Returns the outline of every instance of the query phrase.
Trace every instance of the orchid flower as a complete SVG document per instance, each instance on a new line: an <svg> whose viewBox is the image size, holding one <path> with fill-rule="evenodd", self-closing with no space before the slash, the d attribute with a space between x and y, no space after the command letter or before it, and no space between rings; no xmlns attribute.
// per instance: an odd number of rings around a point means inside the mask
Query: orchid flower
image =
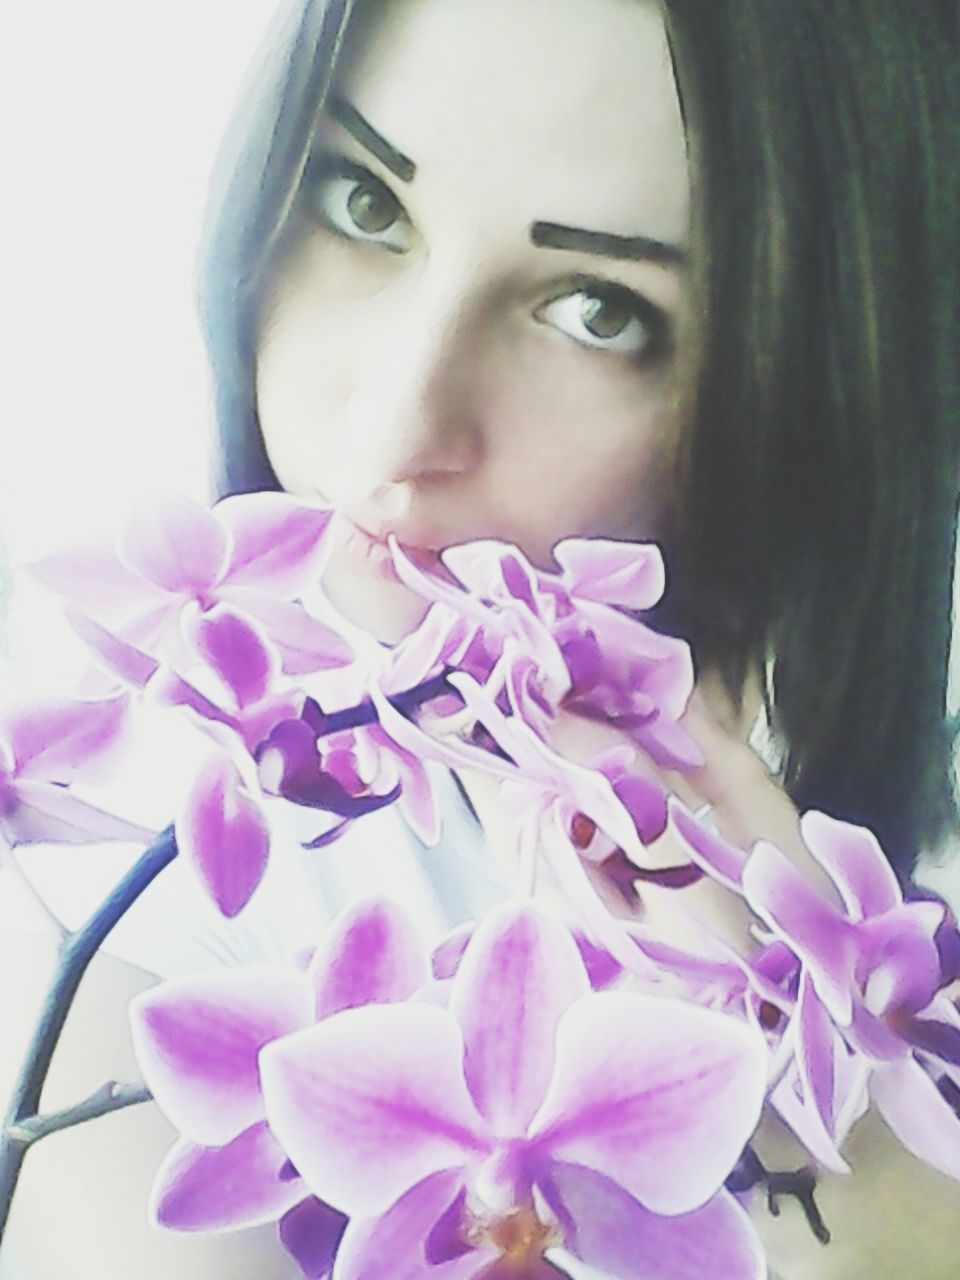
<svg viewBox="0 0 960 1280"><path fill-rule="evenodd" d="M436 844L440 834L440 814L433 788L420 753L408 750L386 732L373 714L368 723L350 729L332 730L340 710L362 704L373 686L382 698L404 699L436 680L439 692L414 707L418 718L428 718L460 701L454 692L443 688L442 675L460 660L471 639L471 629L461 616L438 604L431 607L420 625L393 649L377 647L371 655L359 655L350 668L319 673L303 683L315 696L307 696L299 719L278 725L256 751L261 777L273 792L300 804L316 807L340 816L304 846L319 849L339 837L357 816L396 801L413 832L427 847Z"/></svg>
<svg viewBox="0 0 960 1280"><path fill-rule="evenodd" d="M494 656L509 638L531 663L524 674L523 717L535 728L563 705L582 714L619 723L661 766L683 769L703 763L697 746L678 722L693 688L693 668L689 648L684 642L661 636L623 610L648 611L662 596L665 579L661 554L656 546L609 539L565 539L553 550L560 574L534 569L516 546L487 540L449 548L441 556L443 566L464 591L417 565L395 543L392 548L397 575L416 592L463 612L485 633ZM467 673L486 685L489 672L467 669Z"/></svg>
<svg viewBox="0 0 960 1280"><path fill-rule="evenodd" d="M571 762L550 749L518 715L506 717L482 688L467 673L455 672L447 680L463 699L466 713L489 733L494 752L464 742L456 735L441 736L434 725L429 735L402 715L373 687L371 693L384 732L408 752L454 767L480 769L498 779L503 803L513 820L524 887L532 891L540 864L548 867L573 910L577 911L596 943L605 947L626 968L652 976L649 965L624 933L622 923L610 914L584 867L576 837L576 822L586 818L641 867L644 849L632 815L604 773Z"/></svg>
<svg viewBox="0 0 960 1280"><path fill-rule="evenodd" d="M79 798L68 789L71 783L97 780L106 772L117 751L122 749L129 718L129 698L124 694L97 701L82 701L66 698L50 699L29 705L9 703L0 712L0 837L10 846L40 842L83 844L107 840L149 843L156 833L115 816Z"/></svg>
<svg viewBox="0 0 960 1280"><path fill-rule="evenodd" d="M758 1121L767 1071L763 1040L744 1023L679 1002L622 991L593 992L574 940L562 924L529 905L508 904L486 917L473 934L450 987L449 1009L418 1001L350 1009L266 1045L259 1055L267 1121L309 1190L350 1218L333 1269L334 1280L356 1280L382 1271L386 1258L394 1280L554 1275L549 1251L558 1248L626 1280L758 1279L766 1273L761 1248L745 1213L722 1185Z"/></svg>
<svg viewBox="0 0 960 1280"><path fill-rule="evenodd" d="M797 1059L802 1092L816 1112L827 1135L836 1141L842 1137L841 1111L847 1120L865 1106L866 1090L891 1129L911 1152L948 1175L960 1179L960 1121L938 1088L936 1079L945 1074L956 1079L960 1060L960 1015L945 993L937 937L945 913L941 905L924 901L905 902L894 874L872 832L812 810L801 818L801 831L807 847L833 881L843 905L838 907L822 896L773 844L756 844L741 877L748 902L773 933L791 948L803 964L796 1015ZM847 1077L847 1095L837 1091L842 1072Z"/></svg>
<svg viewBox="0 0 960 1280"><path fill-rule="evenodd" d="M69 551L50 556L29 566L32 576L65 599L71 623L106 668L125 682L142 687L160 661L188 659L179 626L184 607L191 604L205 612L221 601L260 622L278 651L286 674L299 674L348 663L353 658L349 644L293 601L320 576L329 552L328 528L332 512L303 505L286 494L267 492L226 497L212 510L182 496L146 507L132 519L115 552Z"/></svg>
<svg viewBox="0 0 960 1280"><path fill-rule="evenodd" d="M233 917L245 906L262 879L269 858L270 835L253 756L259 743L280 723L298 715L303 695L278 686L280 658L260 627L240 611L221 602L202 615L195 607L187 613L184 632L199 662L192 664L184 677L171 666L159 666L146 685L146 694L159 704L181 707L196 726L216 744L192 783L174 820L179 852L191 863L204 887L223 914ZM206 685L210 694L201 691L198 684Z"/></svg>
<svg viewBox="0 0 960 1280"><path fill-rule="evenodd" d="M148 1209L155 1224L180 1231L228 1231L279 1220L281 1239L311 1278L327 1276L345 1224L345 1216L314 1197L267 1125L257 1061L260 1050L274 1040L345 1010L370 1003L405 1000L429 980L427 957L404 914L387 900L370 900L345 909L331 926L306 967L258 966L200 974L162 984L136 997L129 1005L134 1047L144 1077L160 1107L181 1134L155 1176Z"/></svg>

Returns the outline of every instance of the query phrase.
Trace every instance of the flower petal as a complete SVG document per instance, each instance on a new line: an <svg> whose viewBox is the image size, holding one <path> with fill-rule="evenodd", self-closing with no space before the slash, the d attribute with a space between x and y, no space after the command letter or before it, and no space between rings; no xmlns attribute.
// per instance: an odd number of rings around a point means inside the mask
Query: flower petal
<svg viewBox="0 0 960 1280"><path fill-rule="evenodd" d="M705 828L676 798L671 797L668 804L670 826L696 864L712 878L739 895L742 894L741 884L742 874L748 858L748 853Z"/></svg>
<svg viewBox="0 0 960 1280"><path fill-rule="evenodd" d="M395 762L400 778L401 792L399 802L400 810L414 834L426 847L433 848L439 842L442 830L442 821L438 802L427 771L416 757L391 742L388 749L395 756Z"/></svg>
<svg viewBox="0 0 960 1280"><path fill-rule="evenodd" d="M469 1096L463 1077L463 1040L455 1022L445 1010L425 1004L373 1005L345 1010L312 1027L267 1046L260 1055L261 1073L268 1118L274 1131L314 1194L353 1217L379 1214L415 1183L440 1169L459 1167L487 1148L485 1127Z"/></svg>
<svg viewBox="0 0 960 1280"><path fill-rule="evenodd" d="M877 1067L872 1077L870 1090L874 1102L886 1122L907 1149L914 1155L949 1177L960 1179L960 1120L929 1074L911 1057Z"/></svg>
<svg viewBox="0 0 960 1280"><path fill-rule="evenodd" d="M153 583L134 573L119 562L111 545L84 547L55 553L23 567L29 576L45 588L71 602L83 613L92 615L108 628L121 624L132 616L170 602L167 596Z"/></svg>
<svg viewBox="0 0 960 1280"><path fill-rule="evenodd" d="M409 919L399 906L388 899L379 898L365 901L345 909L329 927L312 960L310 971L316 989L316 1017L324 1018L342 1010L372 1003L385 1003L405 1000L430 980L430 971L426 953Z"/></svg>
<svg viewBox="0 0 960 1280"><path fill-rule="evenodd" d="M149 503L135 513L119 542L118 555L121 563L168 592L193 596L198 595L218 581L226 565L228 550L227 535L212 513L201 504L184 496L176 495L155 503Z"/></svg>
<svg viewBox="0 0 960 1280"><path fill-rule="evenodd" d="M767 1055L761 1034L733 1018L675 1000L616 991L593 994L577 1002L562 1018L558 1029L556 1069L547 1096L529 1131L555 1160L586 1165L612 1178L652 1211L676 1215L701 1205L719 1189L757 1124L766 1086Z"/></svg>
<svg viewBox="0 0 960 1280"><path fill-rule="evenodd" d="M302 1201L287 1212L280 1221L279 1231L281 1242L298 1264L306 1280L325 1280L330 1275L347 1223L346 1217L313 1196Z"/></svg>
<svg viewBox="0 0 960 1280"><path fill-rule="evenodd" d="M302 675L344 666L352 662L355 656L349 642L330 627L313 616L299 603L277 600L258 590L233 585L220 588L219 594L223 600L234 605L262 625L271 643L280 655L284 672L289 675Z"/></svg>
<svg viewBox="0 0 960 1280"><path fill-rule="evenodd" d="M12 807L7 814L0 813L0 829L6 827L10 845L53 842L64 844L81 845L105 841L134 842L147 845L155 839L155 832L110 813L81 799L65 788L52 784L23 780L15 783L12 789L14 799Z"/></svg>
<svg viewBox="0 0 960 1280"><path fill-rule="evenodd" d="M813 988L808 972L804 969L801 973L796 1009L797 1027L796 1057L802 1087L810 1105L814 1107L831 1141L837 1145L834 1103L835 1099L835 1075L834 1066L838 1034L825 1008Z"/></svg>
<svg viewBox="0 0 960 1280"><path fill-rule="evenodd" d="M852 993L856 955L855 935L849 922L822 897L795 866L774 845L760 840L753 848L742 874L743 890L750 906L797 954L807 966L818 993L834 1019L841 1025L849 1025L852 1015Z"/></svg>
<svg viewBox="0 0 960 1280"><path fill-rule="evenodd" d="M574 847L559 814L559 806L554 805L551 812L539 828L540 852L571 908L577 912L592 943L607 950L612 958L627 971L653 981L659 977L656 967L636 944L628 932L624 921L612 914L588 875L583 861Z"/></svg>
<svg viewBox="0 0 960 1280"><path fill-rule="evenodd" d="M233 918L245 907L262 878L269 858L270 834L265 816L244 787L237 768L223 755L216 753L200 771L175 822L176 837L180 851L194 867L208 893L223 915Z"/></svg>
<svg viewBox="0 0 960 1280"><path fill-rule="evenodd" d="M277 491L227 496L215 505L214 516L230 532L232 544L225 584L258 588L276 599L290 599L321 578L329 552L329 530L333 510L308 506L289 495Z"/></svg>
<svg viewBox="0 0 960 1280"><path fill-rule="evenodd" d="M455 737L437 738L425 732L396 710L375 683L369 691L380 721L380 726L385 735L407 752L423 760L436 760L449 767L474 768L501 778L512 779L516 777L516 767L484 750L464 744ZM452 676L451 685L457 680L458 676Z"/></svg>
<svg viewBox="0 0 960 1280"><path fill-rule="evenodd" d="M64 783L74 780L78 775L89 776L92 764L115 748L127 724L130 707L128 694L123 693L115 697L89 702L66 698L48 699L24 706L6 708L0 728L12 752L16 774L20 777Z"/></svg>
<svg viewBox="0 0 960 1280"><path fill-rule="evenodd" d="M893 909L902 903L902 894L896 877L874 834L869 829L835 819L822 812L810 810L800 820L801 833L806 845L837 886L851 920L864 919Z"/></svg>
<svg viewBox="0 0 960 1280"><path fill-rule="evenodd" d="M249 1128L223 1147L206 1147L181 1139L165 1158L155 1178L147 1209L154 1224L179 1231L222 1232L261 1225L274 1221L304 1198L306 1192L302 1180L290 1171L289 1159L262 1120Z"/></svg>
<svg viewBox="0 0 960 1280"><path fill-rule="evenodd" d="M419 626L402 639L396 647L383 655L387 670L382 681L382 688L389 694L397 694L414 687L432 675L437 674L447 665L456 665L458 658L462 656L476 630L476 624L468 621L447 605L437 603L431 605Z"/></svg>
<svg viewBox="0 0 960 1280"><path fill-rule="evenodd" d="M614 1181L591 1169L560 1163L551 1169L548 1184L541 1189L569 1233L564 1247L588 1265L623 1280L755 1280L761 1280L767 1273L763 1247L746 1213L729 1193L721 1190L698 1209L669 1218L649 1212Z"/></svg>
<svg viewBox="0 0 960 1280"><path fill-rule="evenodd" d="M826 1169L837 1174L849 1174L851 1168L844 1159L826 1129L815 1107L808 1102L803 1092L796 1067L793 1063L771 1092L769 1099L770 1105L813 1158Z"/></svg>
<svg viewBox="0 0 960 1280"><path fill-rule="evenodd" d="M522 1135L543 1099L554 1067L554 1047L559 1019L575 1000L590 991L587 974L574 940L559 921L528 905L510 903L487 915L475 929L457 971L450 998L450 1011L462 1025L465 1044L464 1069L468 1086L478 1108L499 1136Z"/></svg>
<svg viewBox="0 0 960 1280"><path fill-rule="evenodd" d="M385 1260L389 1260L389 1280L469 1280L483 1272L494 1256L491 1252L465 1247L451 1256L438 1259L428 1257L426 1244L434 1228L459 1197L464 1182L460 1170L447 1170L431 1175L409 1190L380 1217L350 1220L337 1257L336 1280L378 1280L386 1274Z"/></svg>
<svg viewBox="0 0 960 1280"><path fill-rule="evenodd" d="M858 926L857 935L861 951L860 978L864 988L864 1000L869 1010L881 1016L889 1011L914 1013L926 1008L940 987L940 955L935 938L943 917L943 906L927 902L916 902L901 906L881 916L869 918Z"/></svg>
<svg viewBox="0 0 960 1280"><path fill-rule="evenodd" d="M264 698L280 670L279 658L260 626L231 606L221 603L194 619L189 629L189 637L204 660L211 665L233 695L237 707L242 708Z"/></svg>
<svg viewBox="0 0 960 1280"><path fill-rule="evenodd" d="M209 1146L223 1145L264 1115L257 1056L266 1043L314 1022L313 985L301 971L273 966L251 966L238 969L217 970L159 984L135 997L129 1005L133 1046L143 1075L160 1108L180 1131L196 1142Z"/></svg>
<svg viewBox="0 0 960 1280"><path fill-rule="evenodd" d="M666 583L662 553L656 544L643 544L600 538L573 538L560 541L553 550L554 558L563 570L563 583L576 596L630 609L643 610L652 608L662 597Z"/></svg>
<svg viewBox="0 0 960 1280"><path fill-rule="evenodd" d="M136 687L143 687L156 672L159 664L153 657L80 612L66 609L66 616L72 628L91 653L111 674ZM165 605L162 616L165 620L171 612Z"/></svg>
<svg viewBox="0 0 960 1280"><path fill-rule="evenodd" d="M692 736L683 725L658 711L653 717L631 727L627 725L635 742L661 767L685 771L702 767L706 762L706 757Z"/></svg>
<svg viewBox="0 0 960 1280"><path fill-rule="evenodd" d="M929 1017L915 1017L906 1021L902 1029L903 1036L911 1045L944 1062L960 1067L960 1025Z"/></svg>

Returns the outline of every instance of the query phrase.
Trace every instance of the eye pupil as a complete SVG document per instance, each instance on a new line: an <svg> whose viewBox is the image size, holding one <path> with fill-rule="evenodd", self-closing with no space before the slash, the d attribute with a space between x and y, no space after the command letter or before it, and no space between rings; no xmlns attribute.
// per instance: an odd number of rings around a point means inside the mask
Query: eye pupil
<svg viewBox="0 0 960 1280"><path fill-rule="evenodd" d="M388 229L397 218L397 205L395 199L385 189L359 183L351 193L347 201L347 210L352 220L359 229L369 234L376 234Z"/></svg>
<svg viewBox="0 0 960 1280"><path fill-rule="evenodd" d="M633 312L628 301L612 296L593 295L586 300L581 308L581 319L588 331L598 338L614 338L622 332L633 317Z"/></svg>

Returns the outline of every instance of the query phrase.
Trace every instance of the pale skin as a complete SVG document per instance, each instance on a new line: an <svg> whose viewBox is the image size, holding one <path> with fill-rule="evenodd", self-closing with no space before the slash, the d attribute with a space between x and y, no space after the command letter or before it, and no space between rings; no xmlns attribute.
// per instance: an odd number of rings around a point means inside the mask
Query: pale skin
<svg viewBox="0 0 960 1280"><path fill-rule="evenodd" d="M431 550L486 535L516 542L545 569L557 540L575 533L642 539L654 536L674 435L674 351L684 332L690 192L682 125L660 14L648 0L385 0L376 24L354 41L335 89L416 172L404 181L340 119L324 118L311 202L296 211L290 252L264 308L257 374L258 406L268 454L283 487L310 500L332 502L363 530ZM145 1190L173 1134L152 1105L45 1140L27 1161L12 1220L38 1273L121 1280L181 1273L197 1280L286 1280L297 1273L269 1230L204 1240L155 1232L144 1221ZM817 1244L792 1203L774 1220L758 1205L754 1214L781 1280L950 1280L960 1248L959 1188L911 1158L871 1117L853 1133L851 1179L823 1178L818 1201L835 1238L827 1249ZM707 674L685 719L707 758L702 771L664 780L693 807L709 800L721 831L745 846L764 836L804 861L793 805L746 744L760 698L750 687L740 716ZM101 956L68 1025L44 1104L50 1108L77 1100L108 1078L137 1079L126 1032L125 1003L153 979L130 966ZM386 642L417 622L422 607L398 584L384 579L376 547L343 533L325 584L336 606ZM19 987L0 1053L0 1092L6 1091L40 995L52 944L0 936L0 966L34 976ZM531 229L540 222L658 243L672 251L641 259L538 245ZM789 1139L770 1130L761 1151L774 1167L798 1167L805 1156ZM495 849L498 845L490 795L475 779L469 784ZM666 864L680 859L664 838L653 855ZM570 750L582 750L578 726L565 726ZM669 909L648 893L647 911Z"/></svg>

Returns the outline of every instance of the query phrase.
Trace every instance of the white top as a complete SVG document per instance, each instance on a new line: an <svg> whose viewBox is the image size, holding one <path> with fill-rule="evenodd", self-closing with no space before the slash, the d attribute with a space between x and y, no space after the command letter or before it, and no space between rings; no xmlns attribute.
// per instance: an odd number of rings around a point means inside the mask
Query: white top
<svg viewBox="0 0 960 1280"><path fill-rule="evenodd" d="M373 895L386 895L403 906L430 945L457 924L480 917L509 891L495 864L486 854L481 829L451 777L439 768L434 776L443 815L442 841L430 850L414 836L394 806L360 818L333 844L320 850L304 850L292 832L275 837L267 872L248 905L232 920L224 918L209 899L193 869L181 858L163 870L108 936L101 950L165 979L215 966L287 961L301 947L318 941L328 923L345 904ZM69 928L77 928L105 897L140 851L128 845L74 847L39 845L17 849L18 860L45 903ZM0 930L42 930L43 916L25 886L9 868L0 875ZM311 814L302 811L302 837L307 838Z"/></svg>

